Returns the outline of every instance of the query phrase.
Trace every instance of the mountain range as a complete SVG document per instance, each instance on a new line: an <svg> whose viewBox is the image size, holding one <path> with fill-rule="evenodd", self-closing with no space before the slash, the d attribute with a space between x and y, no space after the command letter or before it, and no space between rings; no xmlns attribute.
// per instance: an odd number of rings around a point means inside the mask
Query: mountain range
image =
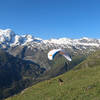
<svg viewBox="0 0 100 100"><path fill-rule="evenodd" d="M63 74L51 79L47 80L44 81L30 87L24 90L20 93L5 100L28 100L26 99L33 100L99 100L100 98L100 50L93 53L86 58L86 59L71 70Z"/></svg>
<svg viewBox="0 0 100 100"><path fill-rule="evenodd" d="M39 64L42 67L46 68L48 70L52 67L46 62L49 62L47 56L48 51L52 49L61 48L65 49L67 53L68 52L71 56L84 55L85 55L96 50L100 48L100 39L93 39L85 37L84 37L80 39L73 39L65 38L53 39L45 40L38 38L36 38L29 34L25 35L21 35L15 34L15 32L10 29L8 29L4 30L0 29L0 48L4 49L5 50L12 55L16 57L18 57L25 60L29 60Z"/></svg>
<svg viewBox="0 0 100 100"><path fill-rule="evenodd" d="M73 39L65 38L53 39L45 40L38 38L36 38L29 34L25 35L14 34L16 33L10 29L8 29L4 30L0 29L0 60L1 64L0 69L0 79L4 79L0 84L0 93L2 94L0 98L8 97L21 91L25 88L29 86L38 82L52 78L64 73L72 69L86 59L89 54L90 56L91 52L93 52L100 49L100 39L93 39L85 37L84 37L80 39ZM56 55L54 60L52 61L48 60L47 55L49 50L54 49L59 49L57 48L61 48L65 50L72 58L72 62L69 63L65 58L60 55ZM4 80L7 79L7 81ZM11 72L10 74L8 73ZM9 77L12 76L14 77Z"/></svg>
<svg viewBox="0 0 100 100"><path fill-rule="evenodd" d="M29 34L25 35L21 35L15 34L15 32L10 29L8 29L4 30L0 29L0 45L2 48L6 48L18 46L27 46L29 48L35 47L34 48L42 49L45 50L43 49L54 48L75 48L80 50L83 49L87 49L89 47L100 47L100 39L92 39L85 37L84 37L80 39L75 39L63 38L55 39L45 40L38 38L36 38ZM93 50L92 48L91 50Z"/></svg>

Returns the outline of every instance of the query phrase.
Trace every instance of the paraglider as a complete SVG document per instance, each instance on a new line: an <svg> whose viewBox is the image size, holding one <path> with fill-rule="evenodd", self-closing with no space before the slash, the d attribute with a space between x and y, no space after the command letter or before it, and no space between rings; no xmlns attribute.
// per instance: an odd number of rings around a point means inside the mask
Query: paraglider
<svg viewBox="0 0 100 100"><path fill-rule="evenodd" d="M54 49L50 51L49 51L48 55L48 59L51 60L53 60L56 54L60 54L64 56L68 61L72 61L71 57L62 49Z"/></svg>

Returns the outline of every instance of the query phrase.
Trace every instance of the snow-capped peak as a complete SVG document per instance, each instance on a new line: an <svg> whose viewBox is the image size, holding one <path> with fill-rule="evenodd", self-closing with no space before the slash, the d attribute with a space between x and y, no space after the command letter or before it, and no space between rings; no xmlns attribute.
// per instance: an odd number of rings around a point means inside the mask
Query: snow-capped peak
<svg viewBox="0 0 100 100"><path fill-rule="evenodd" d="M76 39L64 38L55 39L45 40L38 38L36 38L29 34L30 35L17 35L10 29L8 29L4 30L0 29L0 47L4 47L19 46L23 46L25 45L29 47L35 47L45 49L49 47L50 49L50 47L55 48L60 48L58 47L63 48L74 48L72 47L80 49L81 48L94 47L92 48L96 47L100 47L100 39L92 39L85 37L84 37L80 39Z"/></svg>
<svg viewBox="0 0 100 100"><path fill-rule="evenodd" d="M10 29L6 29L4 30L0 29L0 35L3 35L8 36L9 35L14 36L15 35L14 31L13 31Z"/></svg>
<svg viewBox="0 0 100 100"><path fill-rule="evenodd" d="M87 37L82 37L81 39L89 40L89 38Z"/></svg>
<svg viewBox="0 0 100 100"><path fill-rule="evenodd" d="M0 42L11 41L11 40L15 35L15 33L10 29L8 29L4 30L0 29Z"/></svg>

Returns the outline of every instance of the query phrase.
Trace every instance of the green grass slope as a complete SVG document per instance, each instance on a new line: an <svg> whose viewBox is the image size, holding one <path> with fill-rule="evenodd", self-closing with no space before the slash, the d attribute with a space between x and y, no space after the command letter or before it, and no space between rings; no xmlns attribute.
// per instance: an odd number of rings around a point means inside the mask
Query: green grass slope
<svg viewBox="0 0 100 100"><path fill-rule="evenodd" d="M37 83L39 84L34 85L31 87L26 89L19 94L5 100L100 100L100 51L99 51L95 53L94 53L87 58L87 59L77 66L72 70L55 78L50 79L52 80L47 80L43 82ZM59 79L61 79L63 80L62 84L60 84Z"/></svg>

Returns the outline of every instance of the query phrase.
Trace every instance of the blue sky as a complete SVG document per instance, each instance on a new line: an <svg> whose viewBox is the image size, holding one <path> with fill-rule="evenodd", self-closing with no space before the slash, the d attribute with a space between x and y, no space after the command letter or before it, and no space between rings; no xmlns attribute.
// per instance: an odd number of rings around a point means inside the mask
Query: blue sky
<svg viewBox="0 0 100 100"><path fill-rule="evenodd" d="M11 28L15 33L22 34L29 33L33 35L44 39L57 38L63 37L74 38L86 37L95 38L100 38L100 0L0 0L0 28L2 29Z"/></svg>

